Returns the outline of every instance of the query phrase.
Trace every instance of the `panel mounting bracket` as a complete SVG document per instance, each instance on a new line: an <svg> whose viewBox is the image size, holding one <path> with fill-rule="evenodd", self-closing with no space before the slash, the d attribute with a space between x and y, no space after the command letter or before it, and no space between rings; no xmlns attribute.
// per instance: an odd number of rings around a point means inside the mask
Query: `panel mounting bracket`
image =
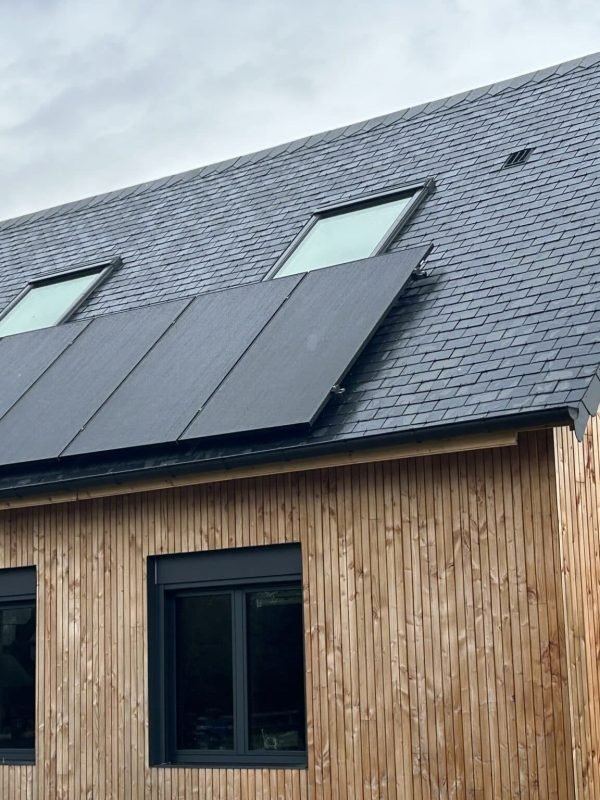
<svg viewBox="0 0 600 800"><path fill-rule="evenodd" d="M429 273L425 268L427 263L427 258L424 258L414 270L412 274L413 279L420 280L428 277Z"/></svg>

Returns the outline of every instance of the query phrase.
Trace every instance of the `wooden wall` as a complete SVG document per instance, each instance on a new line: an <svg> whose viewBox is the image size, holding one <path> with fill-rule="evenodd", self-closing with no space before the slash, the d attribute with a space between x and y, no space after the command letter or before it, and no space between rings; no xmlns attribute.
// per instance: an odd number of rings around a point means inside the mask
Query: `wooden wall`
<svg viewBox="0 0 600 800"><path fill-rule="evenodd" d="M38 670L38 755L36 767L0 767L0 797L48 800L183 798L379 799L468 798L572 798L573 780L564 643L552 434L525 435L516 447L241 480L0 513L0 565L37 564L39 583ZM147 768L145 558L150 554L287 541L303 543L310 765L306 771L167 769Z"/></svg>
<svg viewBox="0 0 600 800"><path fill-rule="evenodd" d="M569 668L570 709L573 733L573 756L578 793L576 797L596 800L600 795L600 484L600 424L598 418L593 418L589 423L582 445L568 430L557 430L555 434L556 444L558 487L565 611L567 634L566 644Z"/></svg>

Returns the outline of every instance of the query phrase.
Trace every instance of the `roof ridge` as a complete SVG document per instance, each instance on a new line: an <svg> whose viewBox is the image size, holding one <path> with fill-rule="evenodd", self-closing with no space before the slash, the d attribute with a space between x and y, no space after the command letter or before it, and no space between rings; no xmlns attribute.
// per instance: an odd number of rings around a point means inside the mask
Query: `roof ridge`
<svg viewBox="0 0 600 800"><path fill-rule="evenodd" d="M487 95L495 95L508 89L518 89L530 83L539 83L555 75L563 76L577 69L590 67L600 62L600 51L591 54L479 87L381 115L344 126L316 133L280 144L182 172L80 199L0 221L0 230L14 227L43 218L48 218L72 211L77 211L101 203L108 202L188 180L196 177L222 172L230 168L295 151L301 147L369 131L378 126L389 125L404 119L409 120L421 114L441 111L455 106L463 102L469 102Z"/></svg>

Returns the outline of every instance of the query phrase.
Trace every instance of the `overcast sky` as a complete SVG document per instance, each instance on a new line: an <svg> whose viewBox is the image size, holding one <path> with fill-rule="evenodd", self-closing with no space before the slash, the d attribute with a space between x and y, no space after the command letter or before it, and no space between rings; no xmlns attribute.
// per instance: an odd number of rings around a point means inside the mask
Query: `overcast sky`
<svg viewBox="0 0 600 800"><path fill-rule="evenodd" d="M600 3L596 0L222 0L128 0L105 0L87 3L59 0L0 0L0 219L180 171L443 96L600 50Z"/></svg>

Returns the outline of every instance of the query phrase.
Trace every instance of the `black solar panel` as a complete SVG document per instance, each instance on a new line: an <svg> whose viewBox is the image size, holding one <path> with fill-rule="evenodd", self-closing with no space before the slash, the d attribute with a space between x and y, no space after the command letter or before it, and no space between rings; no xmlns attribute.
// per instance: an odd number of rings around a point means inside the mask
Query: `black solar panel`
<svg viewBox="0 0 600 800"><path fill-rule="evenodd" d="M94 417L66 450L65 455L82 454L175 441L260 331L267 323L299 281L298 276L277 281L263 282L198 296L176 322Z"/></svg>
<svg viewBox="0 0 600 800"><path fill-rule="evenodd" d="M289 298L227 377L181 438L191 439L312 424L329 397L332 387L340 381L369 339L415 269L430 249L421 247L318 270L307 274Z"/></svg>
<svg viewBox="0 0 600 800"><path fill-rule="evenodd" d="M11 407L35 382L40 376L83 330L87 323L81 322L75 322L65 325L9 336L0 340L0 376L0 417L4 415Z"/></svg>
<svg viewBox="0 0 600 800"><path fill-rule="evenodd" d="M74 342L52 365L0 421L0 464L11 464L57 457L105 400L110 395L183 309L186 302L176 301L95 318ZM36 331L38 341L61 327Z"/></svg>

